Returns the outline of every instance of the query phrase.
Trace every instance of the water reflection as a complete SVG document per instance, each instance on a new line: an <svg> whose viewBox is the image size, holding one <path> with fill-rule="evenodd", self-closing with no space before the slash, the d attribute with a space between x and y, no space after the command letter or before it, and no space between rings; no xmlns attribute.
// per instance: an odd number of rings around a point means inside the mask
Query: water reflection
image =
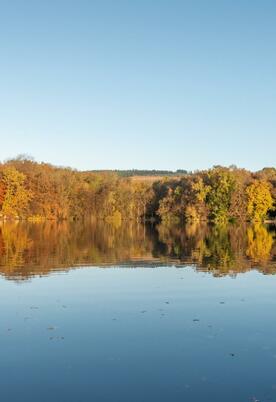
<svg viewBox="0 0 276 402"><path fill-rule="evenodd" d="M254 226L239 226L235 225L218 227L205 224L190 224L185 227L164 225L150 226L145 226L135 223L116 226L100 222L79 222L75 223L63 222L46 222L42 224L18 222L6 222L0 224L0 271L5 277L15 279L23 279L35 275L45 275L56 269L65 269L82 265L101 266L117 265L132 266L151 266L170 265L183 266L193 264L199 270L212 272L215 276L226 275L233 275L255 268L264 273L276 273L276 252L275 227L264 226L259 224Z"/></svg>

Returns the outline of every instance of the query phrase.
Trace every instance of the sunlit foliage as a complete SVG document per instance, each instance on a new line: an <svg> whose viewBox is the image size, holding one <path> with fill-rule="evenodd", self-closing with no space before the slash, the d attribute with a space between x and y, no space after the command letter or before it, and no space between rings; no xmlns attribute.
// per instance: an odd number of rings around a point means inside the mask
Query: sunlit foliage
<svg viewBox="0 0 276 402"><path fill-rule="evenodd" d="M1 186L4 191L4 196L2 195L3 200L1 207L1 214L5 217L16 217L21 216L25 214L31 197L31 192L27 190L24 184L26 178L24 174L18 171L13 167L6 166L3 170L2 182Z"/></svg>
<svg viewBox="0 0 276 402"><path fill-rule="evenodd" d="M115 171L89 172L81 172L68 168L57 167L44 163L37 163L32 159L20 155L19 158L8 161L0 165L0 219L26 219L36 222L46 220L76 220L86 218L94 218L117 222L126 221L142 221L151 220L175 223L211 221L221 225L230 220L244 221L249 220L256 221L275 220L276 172L275 168L266 168L259 172L254 173L232 166L228 168L217 166L210 170L188 173L183 170L177 175L163 176L155 170L155 176L148 176L126 177Z"/></svg>
<svg viewBox="0 0 276 402"><path fill-rule="evenodd" d="M207 204L209 207L209 215L211 219L216 223L221 223L226 222L230 219L229 211L231 203L231 198L234 191L235 183L235 179L233 174L229 170L220 168L216 168L209 171L207 175L207 180L209 191L207 197Z"/></svg>
<svg viewBox="0 0 276 402"><path fill-rule="evenodd" d="M254 182L247 187L246 191L248 199L247 209L249 218L254 221L262 221L266 216L268 211L272 208L273 204L273 199L270 190L270 186L267 182L258 180L254 180Z"/></svg>

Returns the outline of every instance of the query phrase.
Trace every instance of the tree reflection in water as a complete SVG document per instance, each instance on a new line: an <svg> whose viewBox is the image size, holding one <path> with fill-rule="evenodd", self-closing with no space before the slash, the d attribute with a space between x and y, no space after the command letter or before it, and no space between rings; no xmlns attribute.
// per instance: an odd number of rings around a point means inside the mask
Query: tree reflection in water
<svg viewBox="0 0 276 402"><path fill-rule="evenodd" d="M243 225L210 226L206 224L192 223L186 226L166 225L143 225L136 223L131 223L116 225L99 222L76 222L72 223L64 221L59 223L55 222L34 223L18 222L1 222L0 227L0 273L10 279L24 279L36 275L46 275L55 270L64 270L79 266L109 266L150 267L163 265L168 266L180 266L194 265L198 270L212 272L215 276L232 275L255 268L264 273L276 273L276 252L275 227L264 226L260 224L247 226Z"/></svg>

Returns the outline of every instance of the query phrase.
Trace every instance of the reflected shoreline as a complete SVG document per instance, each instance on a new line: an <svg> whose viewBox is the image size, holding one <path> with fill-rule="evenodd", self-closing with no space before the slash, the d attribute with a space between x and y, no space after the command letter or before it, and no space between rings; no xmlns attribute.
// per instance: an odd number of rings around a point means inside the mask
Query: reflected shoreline
<svg viewBox="0 0 276 402"><path fill-rule="evenodd" d="M102 267L145 267L172 266L183 267L192 265L198 271L209 272L216 276L232 275L256 269L264 274L276 274L276 225L241 225L211 226L207 224L191 224L183 226L161 224L157 225L144 225L137 223L114 225L101 222L47 222L40 223L14 222L0 222L0 274L8 279L19 280L29 279L34 276L49 275L53 272L70 270L81 266Z"/></svg>

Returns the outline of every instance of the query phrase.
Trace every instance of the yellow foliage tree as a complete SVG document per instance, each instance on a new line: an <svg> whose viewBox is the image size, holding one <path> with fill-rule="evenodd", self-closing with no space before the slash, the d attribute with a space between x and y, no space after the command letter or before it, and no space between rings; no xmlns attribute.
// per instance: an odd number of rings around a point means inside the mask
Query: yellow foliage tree
<svg viewBox="0 0 276 402"><path fill-rule="evenodd" d="M3 176L2 180L5 188L5 195L4 200L2 206L1 214L5 217L19 217L23 215L26 210L29 201L31 197L30 193L24 186L25 179L25 175L17 170L13 167L6 167L3 171Z"/></svg>
<svg viewBox="0 0 276 402"><path fill-rule="evenodd" d="M273 199L270 190L270 186L268 182L258 180L254 180L254 182L248 186L246 190L247 198L247 209L248 217L253 221L261 221L266 217L267 213L273 206Z"/></svg>

